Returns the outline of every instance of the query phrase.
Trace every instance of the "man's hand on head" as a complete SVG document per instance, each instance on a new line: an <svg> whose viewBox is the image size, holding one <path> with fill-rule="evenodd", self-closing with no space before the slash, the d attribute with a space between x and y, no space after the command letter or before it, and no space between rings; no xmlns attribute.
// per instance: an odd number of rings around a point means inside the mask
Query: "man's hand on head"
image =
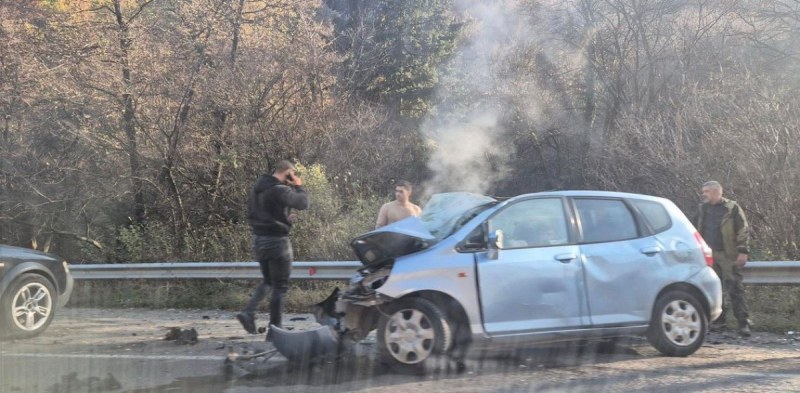
<svg viewBox="0 0 800 393"><path fill-rule="evenodd" d="M301 178L295 173L288 176L287 177L287 183L290 185L295 186L297 187L302 186L303 182Z"/></svg>

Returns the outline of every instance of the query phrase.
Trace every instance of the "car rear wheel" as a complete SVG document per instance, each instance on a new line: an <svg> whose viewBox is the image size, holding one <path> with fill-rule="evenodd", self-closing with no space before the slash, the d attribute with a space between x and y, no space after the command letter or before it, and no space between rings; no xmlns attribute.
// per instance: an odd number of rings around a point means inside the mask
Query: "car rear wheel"
<svg viewBox="0 0 800 393"><path fill-rule="evenodd" d="M419 373L423 372L450 349L453 340L450 325L446 318L445 313L434 303L424 298L408 298L394 302L384 309L378 324L377 337L380 349L380 355L383 362L388 364L398 371L412 373Z"/></svg>
<svg viewBox="0 0 800 393"><path fill-rule="evenodd" d="M659 351L668 356L687 356L695 352L702 344L706 334L708 322L703 308L694 296L686 292L677 290L669 292L663 295L657 300L648 334L648 341Z"/></svg>
<svg viewBox="0 0 800 393"><path fill-rule="evenodd" d="M39 335L48 327L54 316L54 306L56 302L54 288L50 281L40 275L28 273L22 275L14 280L0 299L0 323L4 327L3 331L9 336L15 338L27 338Z"/></svg>

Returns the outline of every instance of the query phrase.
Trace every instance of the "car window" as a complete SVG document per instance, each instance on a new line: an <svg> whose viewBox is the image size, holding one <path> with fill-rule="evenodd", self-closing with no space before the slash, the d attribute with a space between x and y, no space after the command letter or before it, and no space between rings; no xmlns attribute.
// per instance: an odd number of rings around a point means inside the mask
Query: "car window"
<svg viewBox="0 0 800 393"><path fill-rule="evenodd" d="M502 230L504 238L502 248L506 249L562 245L568 243L568 231L563 206L561 199L549 198L545 199L533 199L521 201L509 206L490 219L490 223L493 230Z"/></svg>
<svg viewBox="0 0 800 393"><path fill-rule="evenodd" d="M671 225L671 220L668 213L661 203L652 201L638 200L635 199L631 201L642 214L655 233L658 233L667 230Z"/></svg>
<svg viewBox="0 0 800 393"><path fill-rule="evenodd" d="M575 204L582 229L583 237L583 241L588 243L613 241L629 239L637 237L638 233L636 224L632 214L625 204L621 200L605 199L582 199L575 199Z"/></svg>
<svg viewBox="0 0 800 393"><path fill-rule="evenodd" d="M480 225L473 230L463 241L460 246L462 250L481 250L486 249L486 242L484 230L484 226Z"/></svg>

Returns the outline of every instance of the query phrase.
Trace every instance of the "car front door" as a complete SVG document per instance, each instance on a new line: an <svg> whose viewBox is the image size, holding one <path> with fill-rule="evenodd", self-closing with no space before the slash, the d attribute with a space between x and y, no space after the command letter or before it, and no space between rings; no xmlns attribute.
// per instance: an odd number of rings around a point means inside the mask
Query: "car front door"
<svg viewBox="0 0 800 393"><path fill-rule="evenodd" d="M489 229L502 231L504 240L495 259L490 258L490 252L476 253L481 307L485 329L489 335L498 336L581 327L589 324L581 261L579 257L579 248L571 239L566 210L562 198L538 198L519 201L506 207L490 218L488 224Z"/></svg>

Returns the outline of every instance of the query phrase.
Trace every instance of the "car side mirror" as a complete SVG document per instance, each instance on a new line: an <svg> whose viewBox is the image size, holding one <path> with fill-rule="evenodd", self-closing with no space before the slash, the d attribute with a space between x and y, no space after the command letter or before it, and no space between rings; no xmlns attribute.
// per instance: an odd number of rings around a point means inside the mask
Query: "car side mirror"
<svg viewBox="0 0 800 393"><path fill-rule="evenodd" d="M487 255L488 259L493 260L497 260L499 257L499 252L503 247L503 234L502 230L498 229L489 232L488 241L488 247Z"/></svg>

